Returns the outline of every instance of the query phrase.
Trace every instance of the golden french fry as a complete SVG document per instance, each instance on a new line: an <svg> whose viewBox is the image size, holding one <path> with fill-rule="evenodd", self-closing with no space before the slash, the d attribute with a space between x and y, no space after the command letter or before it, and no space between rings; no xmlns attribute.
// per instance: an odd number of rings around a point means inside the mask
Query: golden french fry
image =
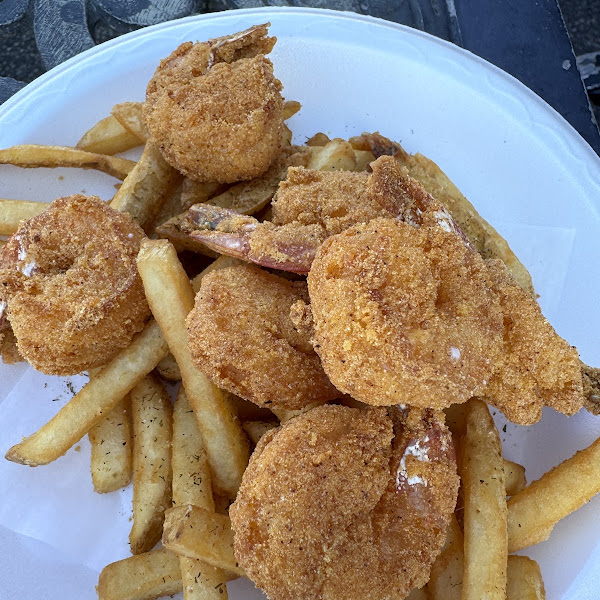
<svg viewBox="0 0 600 600"><path fill-rule="evenodd" d="M354 152L356 160L356 171L359 172L368 171L370 164L376 159L371 151L364 151L355 149Z"/></svg>
<svg viewBox="0 0 600 600"><path fill-rule="evenodd" d="M141 145L145 142L133 134L127 129L123 127L115 117L111 115L101 120L88 130L82 137L77 144L77 148L88 151L102 154L111 155L126 151Z"/></svg>
<svg viewBox="0 0 600 600"><path fill-rule="evenodd" d="M353 136L348 139L348 141L352 146L356 150L366 151L370 151L371 149L370 145L368 141L362 134L361 136Z"/></svg>
<svg viewBox="0 0 600 600"><path fill-rule="evenodd" d="M175 184L169 187L165 195L164 200L155 216L146 226L146 230L149 236L154 238L157 237L156 230L158 226L181 213L182 209L181 196L183 184L183 180L179 179Z"/></svg>
<svg viewBox="0 0 600 600"><path fill-rule="evenodd" d="M175 506L192 504L213 512L215 507L212 491L209 464L195 416L183 389L181 387L174 407L173 422L173 444L172 448L173 482L173 501ZM184 600L212 600L217 598L226 599L228 594L224 583L228 578L224 571L209 565L197 559L186 557L179 557L184 590Z"/></svg>
<svg viewBox="0 0 600 600"><path fill-rule="evenodd" d="M546 597L544 585L539 565L533 560L527 557L514 555L508 557L507 570L507 589L506 600L545 600Z"/></svg>
<svg viewBox="0 0 600 600"><path fill-rule="evenodd" d="M338 171L342 170L355 171L357 167L357 162L354 150L348 142L342 139L336 138L322 147L311 147L311 157L308 163L308 169L327 171Z"/></svg>
<svg viewBox="0 0 600 600"><path fill-rule="evenodd" d="M48 207L48 203L20 200L0 199L0 235L11 235L17 231L21 221L27 220L36 216L42 212Z"/></svg>
<svg viewBox="0 0 600 600"><path fill-rule="evenodd" d="M508 541L509 552L514 552L548 539L554 527L559 521L579 508L600 491L600 438L584 450L577 452L574 456L558 465L508 500Z"/></svg>
<svg viewBox="0 0 600 600"><path fill-rule="evenodd" d="M290 118L295 114L300 111L302 106L300 102L296 101L285 101L283 108L283 119L286 120Z"/></svg>
<svg viewBox="0 0 600 600"><path fill-rule="evenodd" d="M211 467L214 485L219 489L235 497L249 458L247 441L239 423L234 416L221 391L216 387L193 365L188 345L185 320L194 305L194 294L188 277L179 261L174 247L167 240L143 240L137 262L150 307L179 366L186 395L196 415Z"/></svg>
<svg viewBox="0 0 600 600"><path fill-rule="evenodd" d="M215 507L212 491L210 469L206 452L195 415L189 403L184 390L180 388L175 404L173 418L173 446L172 450L173 478L173 499L174 505L185 505L192 504L213 512Z"/></svg>
<svg viewBox="0 0 600 600"><path fill-rule="evenodd" d="M306 141L306 146L311 146L322 147L328 144L332 140L323 132L318 132L315 134Z"/></svg>
<svg viewBox="0 0 600 600"><path fill-rule="evenodd" d="M277 423L272 422L256 421L247 421L242 424L243 429L245 430L249 437L252 442L256 445L265 433L278 426Z"/></svg>
<svg viewBox="0 0 600 600"><path fill-rule="evenodd" d="M119 179L124 180L128 174L134 167L136 163L128 159L89 152L74 147L51 146L30 144L14 146L0 151L0 164L9 164L23 168L32 168L45 167L49 168L62 167L73 167L87 169L93 169L101 171Z"/></svg>
<svg viewBox="0 0 600 600"><path fill-rule="evenodd" d="M133 556L107 565L100 574L97 588L98 600L153 600L160 597L177 594L182 591L182 583L179 560L175 554L163 548L159 548L146 553Z"/></svg>
<svg viewBox="0 0 600 600"><path fill-rule="evenodd" d="M111 111L111 115L126 129L145 143L149 138L149 134L143 118L142 111L143 103L139 102L124 102L114 106Z"/></svg>
<svg viewBox="0 0 600 600"><path fill-rule="evenodd" d="M133 431L133 523L129 536L129 540L132 554L140 554L151 550L161 538L165 510L172 505L172 483L171 450L173 423L173 413L171 401L165 388L154 376L148 375L132 389L130 394Z"/></svg>
<svg viewBox="0 0 600 600"><path fill-rule="evenodd" d="M19 362L24 362L24 359L19 352L17 345L16 338L8 320L5 316L1 329L0 327L0 356L4 364L15 364ZM2 248L2 244L0 244L0 251Z"/></svg>
<svg viewBox="0 0 600 600"><path fill-rule="evenodd" d="M525 473L525 468L520 464L504 459L504 471L505 477L506 493L508 496L512 496L523 490L527 485Z"/></svg>
<svg viewBox="0 0 600 600"><path fill-rule="evenodd" d="M103 418L89 431L88 435L91 446L91 476L95 491L99 493L106 493L118 490L129 484L131 477L132 466L131 439L131 429L129 411L129 396L126 396Z"/></svg>
<svg viewBox="0 0 600 600"><path fill-rule="evenodd" d="M157 365L156 370L162 378L168 381L174 382L181 381L181 374L178 366L172 354L169 353L161 362Z"/></svg>
<svg viewBox="0 0 600 600"><path fill-rule="evenodd" d="M293 410L281 408L272 408L271 410L277 417L281 424L312 409L318 406L321 406L325 402L316 402L308 404L300 409Z"/></svg>
<svg viewBox="0 0 600 600"><path fill-rule="evenodd" d="M461 475L464 494L464 559L463 600L480 600L481 598L505 600L506 588L507 542L507 515L503 460L499 434L486 404L477 398L469 400L466 405L466 434L463 438L461 452L462 458Z"/></svg>
<svg viewBox="0 0 600 600"><path fill-rule="evenodd" d="M419 589L413 589L410 593L406 600L430 600L430 594L426 588L421 588Z"/></svg>
<svg viewBox="0 0 600 600"><path fill-rule="evenodd" d="M427 587L432 600L462 600L462 589L464 560L463 535L455 518L453 517L448 528L445 544L432 567L429 581Z"/></svg>
<svg viewBox="0 0 600 600"><path fill-rule="evenodd" d="M228 516L222 515L194 506L188 505L172 507L166 512L162 542L164 547L180 555L201 560L208 564L239 576L244 576L244 572L235 559L233 548L233 534L230 521Z"/></svg>
<svg viewBox="0 0 600 600"><path fill-rule="evenodd" d="M120 187L110 203L111 207L122 212L128 212L141 227L147 227L153 220L172 188L179 183L182 176L165 161L157 147L152 142L147 142L143 153L135 167Z"/></svg>
<svg viewBox="0 0 600 600"><path fill-rule="evenodd" d="M8 460L31 466L37 466L50 463L61 456L109 412L115 407L118 402L166 356L168 347L156 321L151 321L133 340L130 346L122 351L54 416L48 423L20 443L10 448L6 454Z"/></svg>
<svg viewBox="0 0 600 600"><path fill-rule="evenodd" d="M193 205L199 203L205 203L215 196L225 191L229 187L224 184L197 182L188 178L184 177L182 185L181 202L182 206L182 210L186 210Z"/></svg>

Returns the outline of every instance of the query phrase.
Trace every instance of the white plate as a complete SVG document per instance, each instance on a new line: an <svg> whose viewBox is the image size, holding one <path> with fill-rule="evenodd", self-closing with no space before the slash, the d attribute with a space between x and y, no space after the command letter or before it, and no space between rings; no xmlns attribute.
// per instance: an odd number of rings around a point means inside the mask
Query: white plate
<svg viewBox="0 0 600 600"><path fill-rule="evenodd" d="M160 59L185 40L202 40L240 30L256 23L270 21L279 40L272 57L288 98L301 101L304 109L290 121L297 141L319 130L343 137L374 129L402 142L407 150L422 152L436 161L479 209L506 236L531 271L545 312L559 332L578 347L585 362L600 364L600 326L596 302L600 294L600 270L595 267L600 251L600 160L573 129L545 103L510 76L463 50L415 30L371 18L330 11L270 8L221 13L185 19L134 32L81 54L35 81L0 107L0 148L24 142L75 144L81 134L118 102L143 99L146 83ZM1 460L0 545L13 548L1 561L0 582L4 598L31 597L58 598L95 598L93 586L100 567L127 554L129 492L98 496L91 491L86 441L79 452L72 451L50 466L30 469ZM549 541L528 551L541 564L549 598L579 599L596 597L600 575L600 501L599 497L557 526ZM0 367L0 448L2 452L46 421L70 395L65 382L22 367ZM600 435L600 421L583 412L570 420L547 410L541 423L526 429L509 424L503 437L506 455L525 464L531 480ZM108 199L114 192L113 179L93 172L24 170L0 167L0 197L47 199L84 190ZM249 591L231 597L250 597Z"/></svg>

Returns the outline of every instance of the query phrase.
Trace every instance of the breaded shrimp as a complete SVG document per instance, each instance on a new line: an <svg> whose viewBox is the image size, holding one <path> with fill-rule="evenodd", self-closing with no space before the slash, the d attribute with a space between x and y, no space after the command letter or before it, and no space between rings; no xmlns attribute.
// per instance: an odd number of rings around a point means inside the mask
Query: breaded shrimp
<svg viewBox="0 0 600 600"><path fill-rule="evenodd" d="M328 380L307 336L295 330L289 315L291 305L300 299L308 300L305 282L291 282L250 265L241 265L214 271L204 277L193 308L187 319L190 349L195 364L217 385L245 399L266 407L298 409L315 402L324 402L338 397L339 393Z"/></svg>
<svg viewBox="0 0 600 600"><path fill-rule="evenodd" d="M456 503L458 480L452 440L439 412L431 411L371 408L359 409L329 405L311 410L266 433L259 442L243 478L239 493L230 510L236 558L256 585L264 590L271 600L365 600L402 599L427 581L431 565L443 544L446 528Z"/></svg>
<svg viewBox="0 0 600 600"><path fill-rule="evenodd" d="M150 313L136 264L136 258L144 232L129 215L113 210L99 198L74 195L54 200L44 212L25 222L9 240L0 255L0 289L9 320L17 340L18 351L35 368L47 374L70 375L103 365L130 343L134 335L142 329Z"/></svg>
<svg viewBox="0 0 600 600"><path fill-rule="evenodd" d="M270 52L276 40L267 36L267 25L260 25L234 35L194 44L190 42L181 45L168 57L162 61L148 85L144 110L144 115L152 141L158 145L166 161L189 178L199 181L227 183L254 178L267 170L279 151L283 129L283 99L281 95L282 84L274 77L272 62L263 55Z"/></svg>
<svg viewBox="0 0 600 600"><path fill-rule="evenodd" d="M487 263L493 282L493 289L498 293L504 317L504 348L494 374L483 392L486 401L500 409L510 421L523 425L531 425L541 418L543 405L549 406L562 413L569 415L581 410L583 401L583 383L581 365L576 349L558 335L542 313L537 300L519 286L500 261L490 259Z"/></svg>
<svg viewBox="0 0 600 600"><path fill-rule="evenodd" d="M407 404L413 406L443 408L481 393L491 376L502 349L503 316L498 297L491 289L491 279L483 259L465 246L459 237L439 227L416 228L394 219L376 219L365 225L356 226L327 239L317 254L308 278L312 314L314 321L314 343L326 373L338 389L365 403L375 405Z"/></svg>

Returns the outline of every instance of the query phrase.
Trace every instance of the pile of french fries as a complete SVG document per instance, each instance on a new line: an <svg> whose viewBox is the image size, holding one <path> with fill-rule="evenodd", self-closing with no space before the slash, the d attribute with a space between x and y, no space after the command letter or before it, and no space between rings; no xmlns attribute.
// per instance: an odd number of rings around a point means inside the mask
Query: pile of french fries
<svg viewBox="0 0 600 600"><path fill-rule="evenodd" d="M221 256L190 281L177 253L189 247L179 227L188 206L203 201L249 214L269 214L268 206L283 175L271 173L230 187L188 181L167 164L149 139L141 114L141 103L121 103L83 136L76 148L28 145L0 150L0 162L25 167L67 166L98 169L123 180L110 204L115 209L129 212L148 234L141 247L137 263L153 317L130 345L105 366L90 373L90 381L43 427L7 451L6 459L35 467L56 460L88 433L91 446L91 477L97 493L113 492L133 482L133 522L129 537L132 557L108 565L100 575L97 590L101 600L146 600L183 591L185 600L227 598L226 582L245 574L236 562L227 508L234 499L249 458L250 448L264 433L298 413L289 410L270 414L215 387L192 363L188 348L185 322L204 273L237 263L236 259ZM546 597L539 566L529 558L509 554L548 539L556 523L600 492L600 439L527 486L523 467L503 458L500 437L486 404L475 398L463 405L450 408L446 413L457 450L461 489L457 511L448 529L446 542L432 569L428 586L411 594L411 600L540 599ZM375 156L357 140L330 139L321 132L307 141L308 169L365 171ZM43 212L45 204L32 201L1 199L0 204L0 236L10 236L22 222ZM113 155L143 145L145 150L137 163ZM182 383L173 404L162 380ZM286 103L286 119L300 109L297 102ZM286 128L283 144L291 144L291 132Z"/></svg>

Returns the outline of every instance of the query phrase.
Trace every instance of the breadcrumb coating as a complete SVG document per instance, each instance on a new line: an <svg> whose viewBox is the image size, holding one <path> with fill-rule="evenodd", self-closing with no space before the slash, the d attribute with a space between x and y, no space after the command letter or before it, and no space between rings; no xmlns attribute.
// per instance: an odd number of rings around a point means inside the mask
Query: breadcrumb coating
<svg viewBox="0 0 600 600"><path fill-rule="evenodd" d="M342 391L365 403L375 405L407 404L413 406L443 408L455 403L460 403L481 392L489 379L502 348L502 313L498 298L491 290L489 273L481 257L467 248L459 237L438 227L416 228L393 219L376 219L368 224L354 227L328 239L319 250L308 278L308 283L315 329L315 348L331 381Z"/></svg>
<svg viewBox="0 0 600 600"><path fill-rule="evenodd" d="M6 244L0 256L0 281L3 299L7 302L7 314L16 337L19 352L33 367L47 374L70 375L104 365L117 353L129 345L135 333L140 332L150 313L136 265L136 258L144 232L129 215L115 211L99 198L75 195L54 200L43 213L25 222Z"/></svg>
<svg viewBox="0 0 600 600"><path fill-rule="evenodd" d="M487 401L501 410L509 420L522 425L531 425L541 418L543 405L549 406L562 413L571 415L582 409L584 398L581 365L577 350L561 338L543 315L538 303L531 294L522 289L499 260L488 260L487 264L492 276L494 290L498 293L504 316L504 352L484 392Z"/></svg>
<svg viewBox="0 0 600 600"><path fill-rule="evenodd" d="M153 142L157 143L166 161L192 180L208 182L229 183L254 178L266 171L279 152L283 130L283 111L282 84L274 77L272 62L263 55L272 49L276 38L266 38L267 29L264 25L235 35L195 44L188 42L180 46L168 57L162 61L147 88L144 116Z"/></svg>
<svg viewBox="0 0 600 600"><path fill-rule="evenodd" d="M328 380L307 336L295 329L289 315L291 305L301 299L308 300L305 282L289 281L250 265L241 265L211 272L204 277L193 308L187 319L189 345L193 361L216 385L261 406L298 409L315 402L324 402L338 397L339 393Z"/></svg>
<svg viewBox="0 0 600 600"><path fill-rule="evenodd" d="M371 408L359 409L330 405L313 409L266 433L259 442L243 478L239 493L230 510L236 558L257 586L263 589L271 600L374 600L394 598L400 600L427 581L431 565L443 544L446 528L456 502L458 479L452 441L439 412L414 410Z"/></svg>

